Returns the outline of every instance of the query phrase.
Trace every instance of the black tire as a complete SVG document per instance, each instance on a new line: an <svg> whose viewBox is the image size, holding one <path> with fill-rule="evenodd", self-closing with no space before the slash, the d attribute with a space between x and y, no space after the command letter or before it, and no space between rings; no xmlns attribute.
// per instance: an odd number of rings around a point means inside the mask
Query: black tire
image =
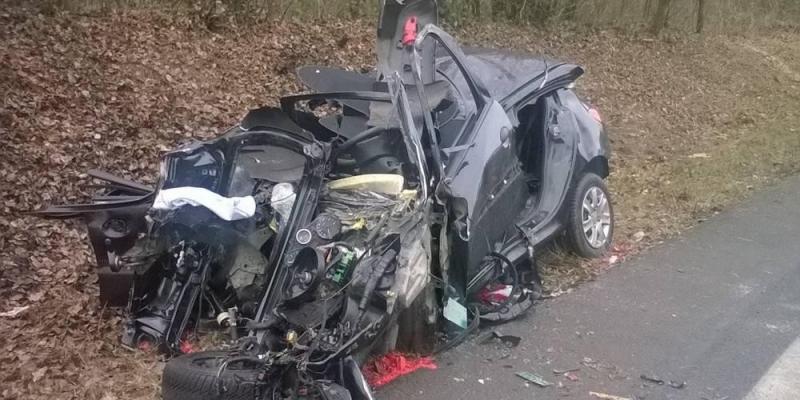
<svg viewBox="0 0 800 400"><path fill-rule="evenodd" d="M613 241L614 225L614 216L613 207L610 195L603 179L594 173L585 173L578 181L569 194L565 204L567 208L567 225L565 233L566 242L572 251L581 257L590 258L599 258L606 254L609 250ZM583 207L583 203L589 191L596 187L604 194L608 204L608 209L610 216L610 222L608 226L608 233L603 244L599 246L593 246L584 232L583 225L584 212Z"/></svg>
<svg viewBox="0 0 800 400"><path fill-rule="evenodd" d="M236 400L243 399L254 400L258 392L257 378L260 372L253 363L237 362L230 363L221 376L220 380L224 388L224 392L220 397L217 374L221 365L228 357L228 353L221 351L206 351L181 356L168 361L164 369L162 379L162 396L164 400Z"/></svg>

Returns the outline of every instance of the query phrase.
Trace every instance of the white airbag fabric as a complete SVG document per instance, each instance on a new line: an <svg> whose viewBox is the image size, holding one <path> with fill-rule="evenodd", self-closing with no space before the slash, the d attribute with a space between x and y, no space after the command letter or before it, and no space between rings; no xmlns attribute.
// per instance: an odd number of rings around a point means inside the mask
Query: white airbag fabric
<svg viewBox="0 0 800 400"><path fill-rule="evenodd" d="M225 197L204 188L194 187L176 187L159 191L151 208L161 210L173 210L187 205L204 207L211 211L223 220L231 221L244 219L252 217L255 213L256 207L256 203L253 196L240 197Z"/></svg>

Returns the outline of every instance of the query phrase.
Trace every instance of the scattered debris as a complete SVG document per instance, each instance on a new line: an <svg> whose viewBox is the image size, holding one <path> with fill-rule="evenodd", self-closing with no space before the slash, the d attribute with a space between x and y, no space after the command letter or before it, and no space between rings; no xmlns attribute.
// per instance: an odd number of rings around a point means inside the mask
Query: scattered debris
<svg viewBox="0 0 800 400"><path fill-rule="evenodd" d="M540 387L548 387L554 384L546 380L540 376L529 372L521 371L523 372L517 372L516 375L517 376Z"/></svg>
<svg viewBox="0 0 800 400"><path fill-rule="evenodd" d="M517 347L521 342L522 338L517 336L511 335L504 335L497 331L492 331L479 343L483 344L487 344L493 342L496 338L506 346L510 348Z"/></svg>
<svg viewBox="0 0 800 400"><path fill-rule="evenodd" d="M580 371L580 368L576 367L577 368L563 369L554 369L553 372L556 375L562 375L567 373Z"/></svg>
<svg viewBox="0 0 800 400"><path fill-rule="evenodd" d="M686 381L675 381L671 380L667 381L654 376L650 376L643 374L639 376L642 380L660 385L667 385L673 388L678 389L683 389L686 385Z"/></svg>
<svg viewBox="0 0 800 400"><path fill-rule="evenodd" d="M644 238L647 235L642 231L637 231L633 236L633 238L635 242L641 242Z"/></svg>
<svg viewBox="0 0 800 400"><path fill-rule="evenodd" d="M508 300L512 293L513 285L496 284L492 284L488 285L479 291L478 298L485 303L502 303Z"/></svg>
<svg viewBox="0 0 800 400"><path fill-rule="evenodd" d="M607 400L633 400L630 398L618 396L603 393L595 392L591 392L590 390L589 395L600 399Z"/></svg>
<svg viewBox="0 0 800 400"><path fill-rule="evenodd" d="M712 158L706 153L693 153L695 154L691 154L688 158L692 159L696 159L700 158L705 159Z"/></svg>
<svg viewBox="0 0 800 400"><path fill-rule="evenodd" d="M686 382L684 381L677 382L675 381L669 381L668 384L671 387L677 389L682 389L686 386Z"/></svg>
<svg viewBox="0 0 800 400"><path fill-rule="evenodd" d="M662 385L666 382L656 377L651 377L643 374L639 376L642 380L660 385Z"/></svg>
<svg viewBox="0 0 800 400"><path fill-rule="evenodd" d="M363 372L368 383L373 387L380 387L389 383L402 376L407 375L420 369L437 369L437 365L431 357L421 357L417 358L408 356L397 352L392 352L371 360L364 368ZM463 382L463 379L457 378L453 379L459 382Z"/></svg>
<svg viewBox="0 0 800 400"><path fill-rule="evenodd" d="M598 370L598 366L599 362L588 357L584 357L581 363L583 365L593 369Z"/></svg>
<svg viewBox="0 0 800 400"><path fill-rule="evenodd" d="M485 380L483 379L478 379L478 383L482 384L481 385L485 384Z"/></svg>
<svg viewBox="0 0 800 400"><path fill-rule="evenodd" d="M564 374L564 377L571 381L578 381L579 379L579 378L575 372L568 372Z"/></svg>

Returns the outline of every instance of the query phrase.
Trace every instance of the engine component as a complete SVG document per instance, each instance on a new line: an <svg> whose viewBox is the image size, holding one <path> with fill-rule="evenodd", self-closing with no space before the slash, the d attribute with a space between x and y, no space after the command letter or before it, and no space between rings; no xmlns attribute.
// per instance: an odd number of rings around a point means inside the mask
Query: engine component
<svg viewBox="0 0 800 400"><path fill-rule="evenodd" d="M321 253L315 249L310 247L305 247L299 251L292 264L290 272L292 276L283 291L283 300L288 303L295 303L307 299L312 293L319 283L320 277L324 271L324 259Z"/></svg>
<svg viewBox="0 0 800 400"><path fill-rule="evenodd" d="M229 327L231 324L232 318L231 320L231 316L227 311L218 314L215 319L219 326L225 328Z"/></svg>
<svg viewBox="0 0 800 400"><path fill-rule="evenodd" d="M334 215L326 213L322 213L316 217L311 226L314 232L319 238L325 241L332 241L340 233L342 228L340 220Z"/></svg>
<svg viewBox="0 0 800 400"><path fill-rule="evenodd" d="M384 278L394 272L394 262L398 252L394 249L388 249L386 252L379 256L370 257L363 260L357 272L361 275L358 280L364 285L362 294L358 304L358 316L356 320L356 327L360 326L360 324L366 312L367 307L376 289L387 290L391 285L387 285Z"/></svg>
<svg viewBox="0 0 800 400"><path fill-rule="evenodd" d="M342 225L340 221L335 215L328 213L321 213L310 223L305 227L298 230L295 234L295 241L302 246L315 247L329 243L341 233L342 229Z"/></svg>
<svg viewBox="0 0 800 400"><path fill-rule="evenodd" d="M199 297L211 259L209 248L195 248L193 243L182 242L167 254L164 267L166 271L154 293L140 294L143 298L154 297L138 310L134 310L136 318L128 321L123 333L122 342L127 347L136 348L143 344L154 345L161 351L171 353L180 353L180 343L183 332L189 321L190 313Z"/></svg>
<svg viewBox="0 0 800 400"><path fill-rule="evenodd" d="M313 235L311 231L308 229L303 228L303 229L298 230L295 235L295 238L298 243L304 245L308 245L311 241L313 239Z"/></svg>
<svg viewBox="0 0 800 400"><path fill-rule="evenodd" d="M225 258L225 265L229 264L227 276L228 286L235 291L236 295L239 300L255 300L260 293L263 283L266 267L268 263L267 259L259 249L266 243L265 239L261 238L262 242L242 241L236 244L232 251L230 252L230 256ZM251 237L257 235L253 234L249 239L256 240Z"/></svg>
<svg viewBox="0 0 800 400"><path fill-rule="evenodd" d="M331 281L338 284L343 284L347 281L357 256L355 251L353 251L342 246L337 246L338 256L337 254L338 260L331 269Z"/></svg>

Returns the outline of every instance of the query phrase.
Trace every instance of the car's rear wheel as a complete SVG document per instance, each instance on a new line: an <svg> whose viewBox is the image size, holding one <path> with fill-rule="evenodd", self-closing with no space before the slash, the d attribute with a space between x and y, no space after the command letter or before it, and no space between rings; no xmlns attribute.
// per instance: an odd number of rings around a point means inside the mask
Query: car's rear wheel
<svg viewBox="0 0 800 400"><path fill-rule="evenodd" d="M170 360L164 368L162 380L162 395L164 400L213 400L222 398L227 400L246 399L255 399L259 390L258 383L259 369L255 362L239 359L229 358L227 352L219 351L208 351L184 355ZM229 362L221 372L221 368L226 361Z"/></svg>
<svg viewBox="0 0 800 400"><path fill-rule="evenodd" d="M593 173L586 173L579 180L569 195L567 203L568 210L566 236L567 242L575 253L582 257L591 258L598 258L607 253L611 246L614 229L614 215L610 195L603 179Z"/></svg>

